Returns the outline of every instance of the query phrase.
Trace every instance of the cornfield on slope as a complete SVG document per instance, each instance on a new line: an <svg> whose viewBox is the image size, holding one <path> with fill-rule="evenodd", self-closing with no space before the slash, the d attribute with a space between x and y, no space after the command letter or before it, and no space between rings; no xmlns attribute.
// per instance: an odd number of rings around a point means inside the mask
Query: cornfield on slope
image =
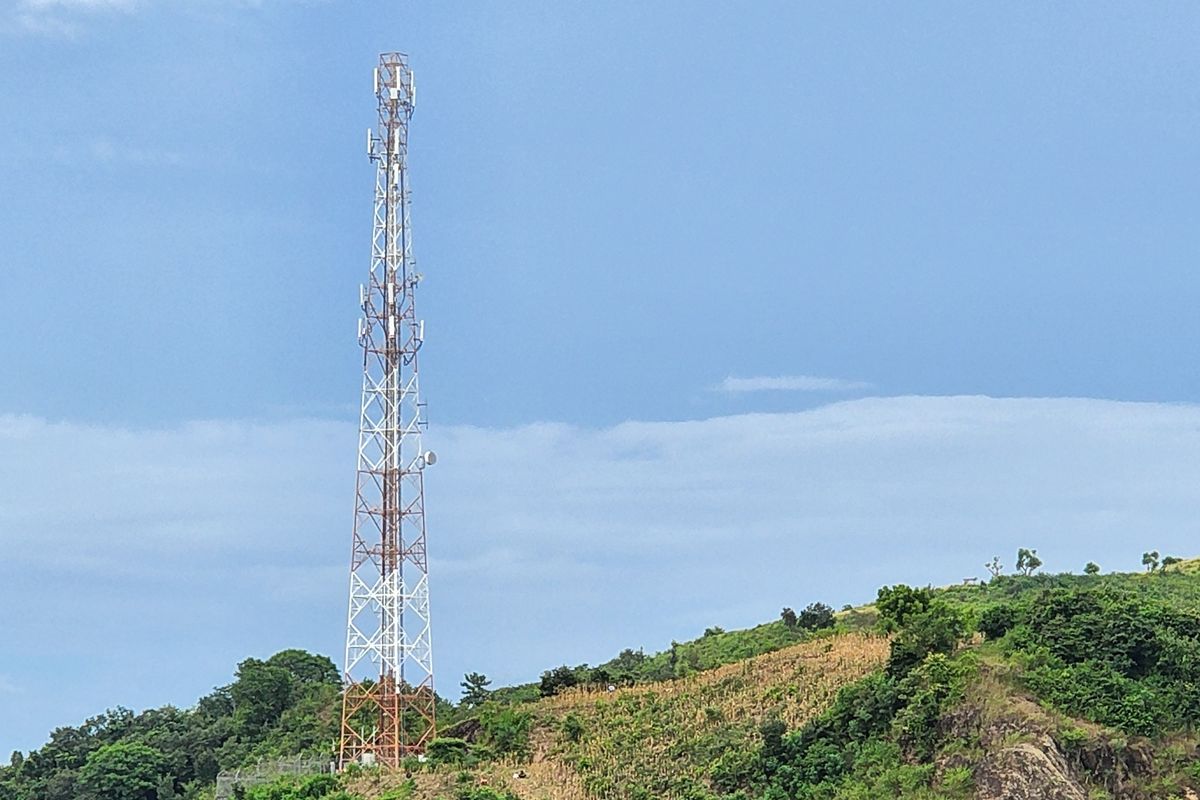
<svg viewBox="0 0 1200 800"><path fill-rule="evenodd" d="M540 757L577 770L587 795L598 800L641 798L692 800L712 796L708 778L710 766L729 750L745 751L757 744L759 726L768 719L780 719L792 730L829 706L840 688L879 668L888 656L888 639L867 634L850 634L809 642L679 680L606 692L572 692L543 701L541 709L557 720L561 731ZM569 715L575 716L571 723L563 724Z"/></svg>

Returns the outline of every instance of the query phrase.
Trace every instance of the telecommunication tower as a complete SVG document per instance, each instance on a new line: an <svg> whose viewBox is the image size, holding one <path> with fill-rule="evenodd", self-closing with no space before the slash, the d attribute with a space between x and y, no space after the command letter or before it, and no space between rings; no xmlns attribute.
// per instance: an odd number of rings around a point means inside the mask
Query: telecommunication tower
<svg viewBox="0 0 1200 800"><path fill-rule="evenodd" d="M413 299L419 279L412 257L407 166L408 126L415 104L414 76L403 53L384 53L374 71L379 128L367 131L367 154L375 166L375 193L371 263L368 282L360 289L359 340L363 349L363 380L346 645L339 764L362 763L394 768L407 756L420 754L435 734L435 705L430 624L423 474L437 457L422 448L423 409L419 393L418 353L424 340L424 323L417 316Z"/></svg>

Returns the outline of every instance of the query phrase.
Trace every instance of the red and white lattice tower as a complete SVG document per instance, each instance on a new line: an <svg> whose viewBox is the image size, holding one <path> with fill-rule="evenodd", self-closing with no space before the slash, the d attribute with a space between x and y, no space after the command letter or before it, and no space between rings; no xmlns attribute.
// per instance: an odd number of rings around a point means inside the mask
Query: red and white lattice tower
<svg viewBox="0 0 1200 800"><path fill-rule="evenodd" d="M396 768L406 756L420 754L435 734L435 704L430 623L423 473L436 457L422 448L423 408L419 392L418 356L425 329L414 308L415 289L420 279L412 260L407 167L408 125L414 108L415 84L405 54L385 53L374 73L379 127L367 133L367 152L376 169L372 254L369 279L360 292L362 311L359 334L364 366L345 661L339 764L364 763Z"/></svg>

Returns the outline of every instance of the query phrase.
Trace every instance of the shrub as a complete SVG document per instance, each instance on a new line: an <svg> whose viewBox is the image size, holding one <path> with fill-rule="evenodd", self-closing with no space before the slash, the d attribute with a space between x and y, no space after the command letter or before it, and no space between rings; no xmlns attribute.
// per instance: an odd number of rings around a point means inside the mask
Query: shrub
<svg viewBox="0 0 1200 800"><path fill-rule="evenodd" d="M834 613L831 607L822 603L816 602L806 607L798 616L797 625L802 629L813 631L832 627L834 623Z"/></svg>
<svg viewBox="0 0 1200 800"><path fill-rule="evenodd" d="M988 639L996 640L1002 637L1017 623L1017 609L1011 604L1003 604L985 608L981 614L976 628Z"/></svg>
<svg viewBox="0 0 1200 800"><path fill-rule="evenodd" d="M585 727L583 722L578 715L572 712L567 714L562 722L562 731L567 740L574 743L579 741L585 732Z"/></svg>
<svg viewBox="0 0 1200 800"><path fill-rule="evenodd" d="M435 765L448 764L461 764L466 761L468 753L468 744L464 739L447 737L431 739L427 747L426 754L429 760Z"/></svg>
<svg viewBox="0 0 1200 800"><path fill-rule="evenodd" d="M933 592L930 588L914 589L902 583L894 587L883 586L878 590L876 604L880 617L880 622L885 630L896 630L904 627L910 617L928 609L933 600Z"/></svg>
<svg viewBox="0 0 1200 800"><path fill-rule="evenodd" d="M577 685L579 680L574 670L564 665L543 673L540 680L539 689L541 696L545 697L557 694L564 689Z"/></svg>
<svg viewBox="0 0 1200 800"><path fill-rule="evenodd" d="M533 720L531 713L510 706L500 707L493 704L487 704L482 711L480 717L482 740L498 755L514 755L523 756L528 752L529 735Z"/></svg>
<svg viewBox="0 0 1200 800"><path fill-rule="evenodd" d="M933 603L920 611L910 612L906 618L906 625L892 642L887 671L893 677L901 677L924 661L927 655L934 653L947 654L952 653L966 633L966 624L961 612L939 601Z"/></svg>

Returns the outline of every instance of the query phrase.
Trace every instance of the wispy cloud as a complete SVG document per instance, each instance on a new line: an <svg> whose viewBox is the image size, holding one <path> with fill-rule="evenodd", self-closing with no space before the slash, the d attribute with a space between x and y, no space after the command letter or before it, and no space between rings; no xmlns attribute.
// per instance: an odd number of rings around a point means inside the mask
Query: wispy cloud
<svg viewBox="0 0 1200 800"><path fill-rule="evenodd" d="M864 390L872 387L870 383L839 378L799 375L787 376L727 377L714 388L718 391L733 393L743 393L767 391L832 392L842 392Z"/></svg>
<svg viewBox="0 0 1200 800"><path fill-rule="evenodd" d="M76 164L82 162L103 165L142 166L151 167L178 166L184 165L186 160L183 154L177 151L161 148L143 146L106 137L92 139L84 147L71 149L60 147L54 153L55 161L66 164Z"/></svg>
<svg viewBox="0 0 1200 800"><path fill-rule="evenodd" d="M137 0L20 0L19 8L29 11L39 11L60 10L92 12L97 11L125 11L132 10L137 4Z"/></svg>
<svg viewBox="0 0 1200 800"><path fill-rule="evenodd" d="M77 37L86 29L88 21L118 14L129 14L154 7L172 9L193 9L206 5L198 2L168 2L164 0L0 0L0 32L37 35L55 38L72 39ZM271 6L300 5L315 5L328 0L213 0L207 5L217 9L263 9Z"/></svg>
<svg viewBox="0 0 1200 800"><path fill-rule="evenodd" d="M16 0L0 4L0 21L8 32L22 33L62 38L74 38L81 32L83 20L105 13L130 13L142 4L137 0Z"/></svg>
<svg viewBox="0 0 1200 800"><path fill-rule="evenodd" d="M1017 546L1037 547L1049 570L1076 569L1093 559L1106 568L1138 568L1141 551L1195 554L1195 510L1200 504L1200 407L1068 399L994 399L983 397L907 397L851 400L796 413L740 415L684 422L632 422L600 429L546 423L499 429L460 427L431 429L427 443L442 455L427 480L433 603L439 666L449 687L467 670L483 671L498 682L530 678L559 662L600 661L628 646L653 648L716 624L728 627L770 619L785 604L861 602L887 581L922 584L979 575L995 553L1009 565ZM78 720L110 704L186 703L224 679L238 659L296 645L337 655L343 644L356 431L349 421L202 422L163 428L125 428L0 416L0 603L7 609L0 661L23 691L0 702L0 752L34 746L52 725ZM88 663L88 685L70 696L51 690L56 681L76 684L81 663ZM57 636L31 661L26 648L52 628ZM167 653L173 669L156 669Z"/></svg>

